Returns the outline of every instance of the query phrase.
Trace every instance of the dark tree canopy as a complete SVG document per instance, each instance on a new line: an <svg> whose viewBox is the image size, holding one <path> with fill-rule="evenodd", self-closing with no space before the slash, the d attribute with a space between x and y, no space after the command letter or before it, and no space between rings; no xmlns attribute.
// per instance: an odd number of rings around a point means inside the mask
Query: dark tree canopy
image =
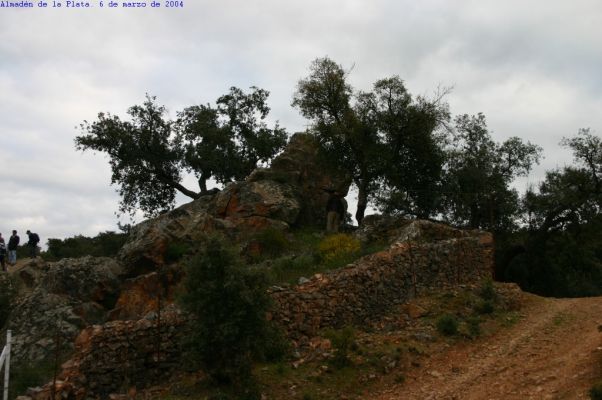
<svg viewBox="0 0 602 400"><path fill-rule="evenodd" d="M547 172L545 180L539 184L538 190L529 190L524 197L525 220L529 223L526 228L510 236L511 243L519 243L513 247L520 249L503 265L502 278L518 282L524 289L545 295L560 296L589 296L602 294L602 218L600 213L602 206L602 196L600 185L602 166L602 141L588 129L581 129L576 136L563 139L561 144L570 148L574 156L574 165ZM502 254L509 254L510 250L502 248Z"/></svg>
<svg viewBox="0 0 602 400"><path fill-rule="evenodd" d="M602 192L600 182L602 178L602 142L599 137L592 134L589 129L581 129L575 137L562 139L561 144L572 149L575 161L575 166L568 166L560 170L547 171L546 178L539 186L538 192L531 190L525 194L525 205L529 214L528 218L531 228L543 234L553 230L564 230L567 226L587 223L598 218L602 207Z"/></svg>
<svg viewBox="0 0 602 400"><path fill-rule="evenodd" d="M118 191L121 197L120 212L132 212L138 207L149 216L172 208L175 200L175 189L193 197L195 193L181 186L179 150L172 143L172 123L165 119L166 109L156 104L156 98L147 95L146 100L143 104L130 107L127 112L132 121L125 121L109 113L98 113L98 120L92 123L85 121L81 124L82 135L75 138L77 150L92 150L107 153L112 172L111 183L119 185Z"/></svg>
<svg viewBox="0 0 602 400"><path fill-rule="evenodd" d="M207 191L206 181L212 178L221 183L244 178L260 163L267 163L285 146L287 136L285 130L279 127L269 128L265 122L269 109L267 105L268 91L252 87L248 95L240 89L232 87L229 93L219 98L215 108L208 104L188 107L177 113L177 121L167 119L165 107L157 105L155 97L147 96L143 105L131 106L128 111L131 121L125 121L108 113L99 113L97 120L92 123L85 121L81 124L82 135L76 137L75 141L77 150L94 150L108 154L112 172L111 183L119 186L118 191L121 197L120 212L133 214L139 208L147 216L153 216L174 207L176 191L195 199ZM183 171L192 172L199 182L199 192L185 187L181 184Z"/></svg>
<svg viewBox="0 0 602 400"><path fill-rule="evenodd" d="M517 176L526 176L532 166L540 160L541 148L529 142L525 143L519 138L513 137L500 144L493 141L487 127L484 114L479 114L475 116L462 115L455 118L455 129L450 147L447 152L446 173L444 179L444 212L447 218L454 223L470 227L497 230L511 228L516 222L520 210L518 193L509 186Z"/></svg>
<svg viewBox="0 0 602 400"><path fill-rule="evenodd" d="M419 98L414 101L403 85L403 81L397 76L377 81L372 92L355 93L347 81L347 74L342 67L327 57L317 59L311 63L309 77L299 80L292 104L298 108L303 116L313 122L312 130L322 145L326 158L349 173L358 191L358 202L356 219L360 224L369 201L374 198L377 190L384 183L387 187L380 195L382 204L386 204L390 208L403 207L416 210L417 195L407 204L391 204L392 193L417 185L427 186L440 171L442 161L441 152L433 135L434 131L447 116L446 104Z"/></svg>

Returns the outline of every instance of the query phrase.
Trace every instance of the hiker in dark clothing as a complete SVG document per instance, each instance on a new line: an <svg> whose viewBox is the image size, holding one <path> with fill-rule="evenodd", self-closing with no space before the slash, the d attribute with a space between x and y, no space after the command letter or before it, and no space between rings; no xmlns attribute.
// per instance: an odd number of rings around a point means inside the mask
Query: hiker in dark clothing
<svg viewBox="0 0 602 400"><path fill-rule="evenodd" d="M13 230L12 235L9 239L8 246L8 261L9 265L13 265L13 267L16 263L16 254L17 248L20 242L20 238L17 234L17 230Z"/></svg>
<svg viewBox="0 0 602 400"><path fill-rule="evenodd" d="M36 259L37 247L37 246L40 240L38 235L37 233L33 233L28 230L27 231L28 238L28 242L27 244L30 249L30 258Z"/></svg>
<svg viewBox="0 0 602 400"><path fill-rule="evenodd" d="M6 272L6 265L5 260L7 252L5 243L4 238L3 239L1 232L0 234L0 265L2 269L2 271Z"/></svg>
<svg viewBox="0 0 602 400"><path fill-rule="evenodd" d="M329 233L337 233L339 230L340 221L342 220L345 210L341 195L338 191L330 192L326 208L327 216L327 224L326 231Z"/></svg>

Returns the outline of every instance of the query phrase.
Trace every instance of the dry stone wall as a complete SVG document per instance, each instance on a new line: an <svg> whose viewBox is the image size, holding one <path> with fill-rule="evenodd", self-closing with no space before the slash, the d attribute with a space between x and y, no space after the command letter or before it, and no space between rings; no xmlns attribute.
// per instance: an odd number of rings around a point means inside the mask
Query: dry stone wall
<svg viewBox="0 0 602 400"><path fill-rule="evenodd" d="M162 315L160 320L152 318L135 321L115 321L100 325L94 325L86 328L80 333L75 342L76 352L74 356L62 365L62 371L56 384L50 383L42 388L30 390L28 397L40 400L50 400L54 391L54 398L82 399L103 399L112 398L111 394L124 393L135 393L137 389L152 387L169 377L174 371L182 369L182 337L186 336L187 328L186 320L179 311L171 307Z"/></svg>
<svg viewBox="0 0 602 400"><path fill-rule="evenodd" d="M295 287L274 289L272 295L276 303L272 318L280 323L292 339L301 344L317 334L320 329L328 327L340 327L346 324L362 324L371 318L381 314L393 305L403 303L414 297L435 290L441 290L464 284L477 283L491 276L493 261L493 246L492 235L482 232L472 236L422 243L418 241L407 241L395 244L389 249L363 258L343 269L327 274L318 274L304 284Z"/></svg>

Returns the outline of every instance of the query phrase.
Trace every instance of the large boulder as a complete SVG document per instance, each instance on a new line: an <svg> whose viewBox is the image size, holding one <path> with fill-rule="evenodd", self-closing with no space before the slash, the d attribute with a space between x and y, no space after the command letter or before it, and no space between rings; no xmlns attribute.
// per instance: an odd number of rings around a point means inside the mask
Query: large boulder
<svg viewBox="0 0 602 400"><path fill-rule="evenodd" d="M166 256L169 246L175 243L192 243L200 241L208 233L228 229L227 221L215 218L207 212L208 207L214 196L204 196L159 216L145 221L133 227L127 241L119 252L118 257L125 267L125 272L128 277L133 277L153 271L157 266L164 265L167 261Z"/></svg>
<svg viewBox="0 0 602 400"><path fill-rule="evenodd" d="M300 204L300 209L294 224L299 225L314 225L323 226L325 222L325 210L329 194L326 190L336 190L346 196L351 182L350 174L334 168L320 158L318 141L311 134L305 133L296 133L291 138L285 150L272 161L270 168L257 168L246 180L250 182L256 182L266 180L270 180L290 185L294 189Z"/></svg>
<svg viewBox="0 0 602 400"><path fill-rule="evenodd" d="M299 214L301 204L293 187L288 184L266 179L261 181L237 182L230 184L221 192L216 195L210 208L210 213L220 218L239 219L254 217L259 217L277 220L290 224L295 223Z"/></svg>
<svg viewBox="0 0 602 400"><path fill-rule="evenodd" d="M159 312L167 306L174 303L176 295L177 286L183 276L183 270L174 266L161 268L160 271L156 271L129 279L122 285L122 289L114 307L109 314L109 320L136 320Z"/></svg>

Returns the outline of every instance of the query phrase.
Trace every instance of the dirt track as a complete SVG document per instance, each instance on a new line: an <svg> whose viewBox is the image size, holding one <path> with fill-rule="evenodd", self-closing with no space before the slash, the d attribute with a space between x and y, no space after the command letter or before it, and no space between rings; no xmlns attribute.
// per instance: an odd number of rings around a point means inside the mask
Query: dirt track
<svg viewBox="0 0 602 400"><path fill-rule="evenodd" d="M379 400L427 400L550 399L589 399L588 392L594 382L602 373L602 334L597 329L602 323L602 297L574 299L545 299L531 296L521 313L525 316L517 324L488 338L464 345L451 347L449 351L428 358L422 368L407 376L405 383L384 390L373 398Z"/></svg>

